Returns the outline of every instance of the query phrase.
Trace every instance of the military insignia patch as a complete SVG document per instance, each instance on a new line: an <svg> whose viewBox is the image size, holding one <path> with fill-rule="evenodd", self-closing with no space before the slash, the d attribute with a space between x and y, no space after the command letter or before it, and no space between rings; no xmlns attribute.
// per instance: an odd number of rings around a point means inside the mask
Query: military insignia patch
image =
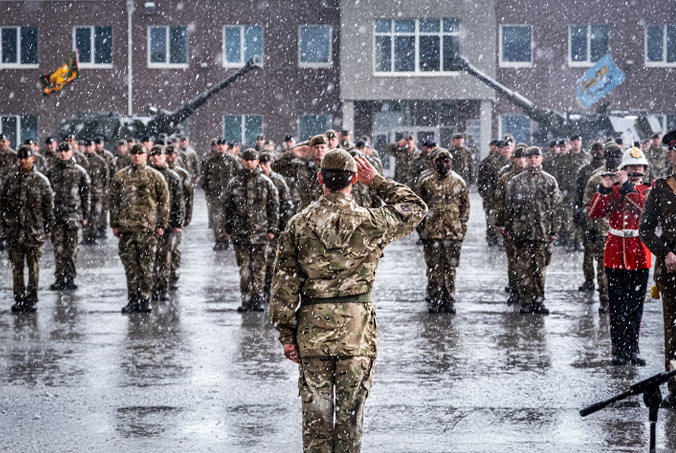
<svg viewBox="0 0 676 453"><path fill-rule="evenodd" d="M406 204L398 204L394 206L395 211L405 220L413 214L413 211L410 205Z"/></svg>
<svg viewBox="0 0 676 453"><path fill-rule="evenodd" d="M410 206L406 205L401 205L401 210L405 212L409 212L411 211Z"/></svg>
<svg viewBox="0 0 676 453"><path fill-rule="evenodd" d="M631 152L632 153L630 153L632 157L637 159L643 157L643 154L641 150L640 149L636 147L632 147Z"/></svg>

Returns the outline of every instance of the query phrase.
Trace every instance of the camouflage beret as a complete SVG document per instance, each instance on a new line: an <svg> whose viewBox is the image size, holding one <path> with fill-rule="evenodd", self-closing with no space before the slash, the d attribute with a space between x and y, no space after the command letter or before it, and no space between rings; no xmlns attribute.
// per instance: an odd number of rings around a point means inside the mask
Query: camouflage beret
<svg viewBox="0 0 676 453"><path fill-rule="evenodd" d="M309 142L309 146L312 146L324 144L328 144L328 140L326 135L322 134L318 135L316 135L311 138Z"/></svg>
<svg viewBox="0 0 676 453"><path fill-rule="evenodd" d="M163 146L159 145L154 145L151 149L149 154L152 156L153 155L157 155L166 154L166 152Z"/></svg>
<svg viewBox="0 0 676 453"><path fill-rule="evenodd" d="M34 155L32 147L29 145L22 145L18 148L17 153L18 160L19 159L21 159L30 157Z"/></svg>
<svg viewBox="0 0 676 453"><path fill-rule="evenodd" d="M347 151L340 149L334 149L327 152L322 159L320 166L322 170L331 170L348 171L356 174L358 170L355 160Z"/></svg>
<svg viewBox="0 0 676 453"><path fill-rule="evenodd" d="M240 154L240 158L244 160L248 160L250 161L254 160L258 160L258 154L255 149L251 148L247 148Z"/></svg>
<svg viewBox="0 0 676 453"><path fill-rule="evenodd" d="M438 150L434 153L434 157L433 158L435 161L439 159L444 158L452 159L450 152L446 149L442 148L438 148Z"/></svg>
<svg viewBox="0 0 676 453"><path fill-rule="evenodd" d="M330 130L325 131L324 135L328 138L336 138L338 135L336 131L332 129L328 129Z"/></svg>
<svg viewBox="0 0 676 453"><path fill-rule="evenodd" d="M145 154L146 152L146 147L141 144L137 143L133 145L129 151L130 154Z"/></svg>
<svg viewBox="0 0 676 453"><path fill-rule="evenodd" d="M264 163L272 161L272 155L270 152L266 151L259 153L259 161L262 163Z"/></svg>

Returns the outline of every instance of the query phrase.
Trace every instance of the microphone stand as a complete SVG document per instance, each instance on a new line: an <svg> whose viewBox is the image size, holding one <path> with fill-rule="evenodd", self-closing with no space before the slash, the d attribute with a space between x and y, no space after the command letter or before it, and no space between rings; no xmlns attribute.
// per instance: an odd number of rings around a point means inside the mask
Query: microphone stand
<svg viewBox="0 0 676 453"><path fill-rule="evenodd" d="M650 453L656 453L656 424L658 416L658 411L662 400L662 396L660 390L660 385L676 375L676 370L660 373L646 379L630 386L629 390L614 396L607 400L599 402L580 410L580 415L584 417L600 410L613 403L634 395L643 394L643 399L645 404L649 409L650 435Z"/></svg>

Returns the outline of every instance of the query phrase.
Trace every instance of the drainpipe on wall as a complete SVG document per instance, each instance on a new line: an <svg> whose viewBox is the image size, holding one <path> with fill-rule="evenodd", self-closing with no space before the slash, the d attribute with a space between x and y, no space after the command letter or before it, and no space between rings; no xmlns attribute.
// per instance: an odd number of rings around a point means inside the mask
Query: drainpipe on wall
<svg viewBox="0 0 676 453"><path fill-rule="evenodd" d="M127 14L127 43L128 61L127 65L128 77L128 88L127 101L128 101L127 112L128 116L132 116L133 112L133 101L132 97L133 89L133 72L132 61L133 63L132 54L133 49L132 24L132 16L134 9L134 0L126 0Z"/></svg>

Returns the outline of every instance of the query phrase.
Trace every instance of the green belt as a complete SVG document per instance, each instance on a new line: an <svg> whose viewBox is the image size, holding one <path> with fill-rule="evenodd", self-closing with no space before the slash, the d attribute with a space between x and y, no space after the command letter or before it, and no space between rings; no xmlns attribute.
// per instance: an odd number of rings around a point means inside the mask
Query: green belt
<svg viewBox="0 0 676 453"><path fill-rule="evenodd" d="M315 298L311 297L301 296L301 305L309 305L329 303L367 303L371 302L371 293L367 292L362 294L328 298Z"/></svg>

